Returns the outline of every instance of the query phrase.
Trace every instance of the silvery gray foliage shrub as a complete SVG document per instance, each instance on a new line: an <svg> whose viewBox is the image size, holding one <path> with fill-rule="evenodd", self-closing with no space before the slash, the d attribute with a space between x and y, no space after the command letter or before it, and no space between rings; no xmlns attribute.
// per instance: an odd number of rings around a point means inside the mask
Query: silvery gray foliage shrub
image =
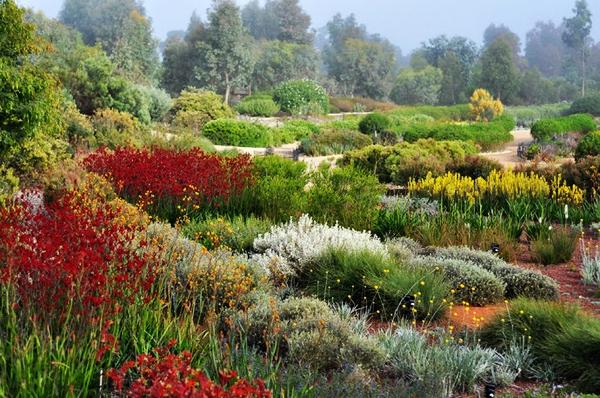
<svg viewBox="0 0 600 398"><path fill-rule="evenodd" d="M406 196L394 196L384 195L381 200L381 204L384 210L395 211L400 210L404 210L408 212L421 213L430 216L435 216L439 214L439 203L435 200L429 198L413 197L405 195Z"/></svg>
<svg viewBox="0 0 600 398"><path fill-rule="evenodd" d="M256 261L272 271L274 266L282 266L278 271L287 276L292 276L303 269L309 262L318 258L329 248L338 248L353 252L368 251L386 256L389 255L385 246L379 239L368 232L362 232L344 228L338 225L330 226L316 223L309 215L302 215L298 221L291 220L285 224L272 227L270 232L260 236L254 241L254 248L260 255L253 257Z"/></svg>
<svg viewBox="0 0 600 398"><path fill-rule="evenodd" d="M523 269L507 263L497 256L489 252L485 252L465 247L448 247L446 248L434 247L423 249L422 254L435 257L442 259L453 259L457 260L468 261L490 272L503 281L506 285L506 289L505 294L507 298L525 297L537 299L552 300L557 300L559 293L557 284L553 279L535 271Z"/></svg>
<svg viewBox="0 0 600 398"><path fill-rule="evenodd" d="M450 344L430 344L423 335L410 326L401 326L395 330L389 330L379 333L378 337L380 345L386 354L387 363L399 376L405 378L410 383L418 386L418 390L426 396L437 397L447 397L458 391L472 391L476 384L488 380L501 358L495 350L474 346Z"/></svg>
<svg viewBox="0 0 600 398"><path fill-rule="evenodd" d="M418 255L422 248L421 244L410 238L405 237L401 237L388 240L385 243L387 249L391 256L397 261L403 263L409 260Z"/></svg>
<svg viewBox="0 0 600 398"><path fill-rule="evenodd" d="M411 265L418 268L429 270L436 272L442 272L452 286L455 292L452 298L455 302L461 302L465 301L472 305L481 306L496 303L502 301L505 295L505 283L500 279L490 272L469 261L433 257L429 256L417 256L408 262Z"/></svg>

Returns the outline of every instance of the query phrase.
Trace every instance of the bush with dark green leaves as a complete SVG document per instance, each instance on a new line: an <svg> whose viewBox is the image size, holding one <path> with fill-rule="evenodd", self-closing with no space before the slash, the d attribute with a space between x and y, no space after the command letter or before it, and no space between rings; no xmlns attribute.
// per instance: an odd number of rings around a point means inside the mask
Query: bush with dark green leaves
<svg viewBox="0 0 600 398"><path fill-rule="evenodd" d="M359 129L361 133L369 135L376 135L381 134L386 131L390 127L391 123L390 119L386 115L379 113L373 113L366 116L360 121L359 125Z"/></svg>
<svg viewBox="0 0 600 398"><path fill-rule="evenodd" d="M222 97L213 92L191 88L183 91L175 101L172 110L174 116L173 123L179 127L188 128L194 131L200 131L208 122L218 119L234 117L234 112L229 106L225 104Z"/></svg>
<svg viewBox="0 0 600 398"><path fill-rule="evenodd" d="M597 125L591 115L585 114L575 114L570 116L548 119L541 119L534 123L531 129L531 133L534 138L539 141L546 141L551 140L554 136L569 133L580 133L585 134L596 129Z"/></svg>
<svg viewBox="0 0 600 398"><path fill-rule="evenodd" d="M466 141L437 141L431 139L427 140L420 140L414 143L405 142L392 146L373 145L346 153L339 163L343 165L352 165L375 174L381 182L393 182L399 184L406 184L410 178L418 178L425 177L430 171L435 175L443 175L451 164L457 164L465 160L467 156L477 154L477 149L474 144Z"/></svg>
<svg viewBox="0 0 600 398"><path fill-rule="evenodd" d="M273 99L280 107L282 111L294 115L321 114L326 114L329 110L329 100L326 92L324 88L314 81L310 80L292 80L280 84L275 90L273 94Z"/></svg>
<svg viewBox="0 0 600 398"><path fill-rule="evenodd" d="M273 101L272 97L268 96L251 96L247 97L237 104L235 108L238 113L245 115L253 116L258 117L270 117L276 115L280 111L280 107Z"/></svg>
<svg viewBox="0 0 600 398"><path fill-rule="evenodd" d="M355 131L333 130L329 130L318 134L313 135L306 139L302 140L302 151L309 156L323 156L337 154L341 154L351 150L362 148L373 144L372 139L367 135Z"/></svg>
<svg viewBox="0 0 600 398"><path fill-rule="evenodd" d="M591 95L575 100L567 112L569 114L582 114L586 113L595 116L600 116L600 95Z"/></svg>
<svg viewBox="0 0 600 398"><path fill-rule="evenodd" d="M224 145L248 147L270 147L280 143L269 128L262 125L231 119L219 119L207 123L202 130L203 134L215 144L220 145Z"/></svg>
<svg viewBox="0 0 600 398"><path fill-rule="evenodd" d="M600 393L600 320L584 312L579 308L571 304L557 303L520 299L512 302L507 312L496 315L492 321L486 324L481 333L482 342L505 352L516 342L526 341L532 351L537 367L551 370L560 379L555 381L566 381L575 382L579 392Z"/></svg>
<svg viewBox="0 0 600 398"><path fill-rule="evenodd" d="M588 156L596 156L600 155L600 131L595 131L588 134L580 140L576 148L575 155L576 159L581 159Z"/></svg>

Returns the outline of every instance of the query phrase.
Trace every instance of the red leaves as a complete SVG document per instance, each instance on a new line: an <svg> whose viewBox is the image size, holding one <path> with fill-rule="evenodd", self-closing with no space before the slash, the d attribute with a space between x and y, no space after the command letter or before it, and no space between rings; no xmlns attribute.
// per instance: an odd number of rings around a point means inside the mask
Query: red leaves
<svg viewBox="0 0 600 398"><path fill-rule="evenodd" d="M130 397L174 398L178 397L203 398L270 398L271 394L262 380L257 380L253 383L243 379L239 379L234 371L220 372L220 384L215 384L201 371L191 367L191 355L188 351L177 355L169 353L175 342L171 341L166 347L155 350L155 355L142 354L137 357L135 361L126 362L120 369L111 369L106 373L119 392L124 392Z"/></svg>
<svg viewBox="0 0 600 398"><path fill-rule="evenodd" d="M146 257L135 252L130 243L137 236L138 227L130 224L119 224L115 220L122 218L125 210L101 201L97 206L86 206L90 197L77 191L67 194L61 199L47 206L41 211L36 211L26 204L16 205L10 208L0 210L0 282L11 283L15 288L19 304L35 310L41 316L55 321L63 319L67 310L74 316L97 317L101 312L109 316L118 303L126 303L134 301L141 291L145 296L149 291L138 287L150 285L154 277L148 269L150 262Z"/></svg>
<svg viewBox="0 0 600 398"><path fill-rule="evenodd" d="M111 180L117 193L147 208L155 208L161 206L179 207L187 209L198 209L203 206L220 206L227 203L231 196L239 194L251 182L252 176L251 161L249 156L240 156L233 158L227 158L205 153L197 149L181 152L158 149L150 151L144 149L118 148L113 153L103 148L88 156L83 163L88 170L102 175Z"/></svg>

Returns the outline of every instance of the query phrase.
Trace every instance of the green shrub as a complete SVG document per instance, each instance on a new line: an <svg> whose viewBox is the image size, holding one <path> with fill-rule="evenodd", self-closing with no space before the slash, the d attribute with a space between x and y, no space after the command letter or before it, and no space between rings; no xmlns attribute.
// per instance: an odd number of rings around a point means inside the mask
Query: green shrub
<svg viewBox="0 0 600 398"><path fill-rule="evenodd" d="M544 236L540 236L537 240L533 242L532 247L535 260L544 265L548 265L564 263L571 260L576 246L577 238L577 233L569 229L563 228L556 228L551 230L548 237Z"/></svg>
<svg viewBox="0 0 600 398"><path fill-rule="evenodd" d="M540 273L520 268L509 264L494 254L464 247L450 247L446 248L426 248L424 254L432 255L438 258L468 261L492 273L506 285L505 293L507 298L525 297L534 299L553 300L557 300L559 296L558 286L554 280Z"/></svg>
<svg viewBox="0 0 600 398"><path fill-rule="evenodd" d="M142 143L142 127L136 118L131 114L111 109L101 109L96 111L91 121L94 129L94 140L89 144L93 147L102 146L106 146L112 149L122 146L140 146Z"/></svg>
<svg viewBox="0 0 600 398"><path fill-rule="evenodd" d="M281 132L281 134L291 135L295 140L299 140L310 136L314 134L318 134L321 130L319 126L311 122L299 119L295 119L285 122L281 128L277 129Z"/></svg>
<svg viewBox="0 0 600 398"><path fill-rule="evenodd" d="M161 89L153 87L138 85L137 88L145 98L146 105L149 118L149 121L160 121L164 119L173 106L173 101L167 92Z"/></svg>
<svg viewBox="0 0 600 398"><path fill-rule="evenodd" d="M582 392L600 393L600 320L588 315L575 306L568 304L552 303L520 299L512 302L508 312L496 315L492 321L487 324L482 331L481 338L484 343L505 351L511 344L524 338L528 341L536 361L536 365L551 369L559 378L577 382L578 389Z"/></svg>
<svg viewBox="0 0 600 398"><path fill-rule="evenodd" d="M201 131L205 124L213 120L234 117L234 113L230 107L225 104L222 97L213 92L191 88L183 91L175 101L172 111L174 115L174 124L178 126L191 129L197 132Z"/></svg>
<svg viewBox="0 0 600 398"><path fill-rule="evenodd" d="M505 284L493 274L486 270L472 263L466 261L447 259L440 259L429 257L423 257L419 256L409 261L412 266L432 272L441 272L452 287L455 292L451 297L454 302L459 303L465 302L475 306L483 306L500 302L504 299Z"/></svg>
<svg viewBox="0 0 600 398"><path fill-rule="evenodd" d="M5 165L0 164L0 207L1 209L13 196L17 191L19 186L19 178L15 176L13 170L4 166Z"/></svg>
<svg viewBox="0 0 600 398"><path fill-rule="evenodd" d="M274 102L272 98L261 98L247 97L238 104L235 109L241 114L252 116L261 117L270 117L276 115L280 111L280 107Z"/></svg>
<svg viewBox="0 0 600 398"><path fill-rule="evenodd" d="M355 116L347 116L342 119L329 121L321 125L321 129L327 129L348 130L358 130L359 128L360 118Z"/></svg>
<svg viewBox="0 0 600 398"><path fill-rule="evenodd" d="M431 138L438 140L449 140L472 141L478 144L484 149L490 149L498 146L501 144L512 141L513 137L511 133L515 126L514 120L510 117L506 116L496 117L492 122L455 123L441 122L437 121L429 123L411 123L403 125L396 125L391 129L403 136L406 141L410 142L414 142L420 139Z"/></svg>
<svg viewBox="0 0 600 398"><path fill-rule="evenodd" d="M391 110L396 108L396 105L388 102L381 102L369 98L355 97L330 97L330 106L332 109L338 109L336 113L363 112L369 112L378 111L382 112Z"/></svg>
<svg viewBox="0 0 600 398"><path fill-rule="evenodd" d="M314 81L308 80L293 80L280 84L275 90L273 96L274 101L279 105L282 111L295 115L318 114L324 114L328 113L329 107L329 101L324 88Z"/></svg>
<svg viewBox="0 0 600 398"><path fill-rule="evenodd" d="M472 155L478 153L476 148L471 142L453 141L420 140L414 143L405 142L392 146L373 145L346 153L344 157L339 163L343 165L351 165L371 172L378 176L381 182L393 182L399 184L406 184L410 178L425 177L430 171L435 175L443 175L447 170L450 164L459 163L465 159L467 155Z"/></svg>
<svg viewBox="0 0 600 398"><path fill-rule="evenodd" d="M449 164L445 171L458 173L463 176L475 179L480 178L487 178L493 170L499 171L505 168L498 161L482 156L468 155L463 159L459 159Z"/></svg>
<svg viewBox="0 0 600 398"><path fill-rule="evenodd" d="M337 154L341 154L351 150L363 148L374 143L369 136L355 131L328 130L303 140L301 146L303 152L309 156L321 156Z"/></svg>
<svg viewBox="0 0 600 398"><path fill-rule="evenodd" d="M270 147L276 144L272 132L269 128L262 125L231 119L218 119L207 123L202 130L203 134L215 144L220 145L224 145L248 147Z"/></svg>
<svg viewBox="0 0 600 398"><path fill-rule="evenodd" d="M531 129L531 133L534 138L539 141L546 141L551 140L553 136L574 132L585 134L596 129L597 127L595 122L591 116L586 114L576 114L574 115L551 119L542 119L534 123Z"/></svg>
<svg viewBox="0 0 600 398"><path fill-rule="evenodd" d="M600 155L600 131L595 131L588 134L584 137L581 140L578 144L575 153L576 159L581 159L587 156L596 156Z"/></svg>
<svg viewBox="0 0 600 398"><path fill-rule="evenodd" d="M555 172L559 172L569 185L575 185L587 191L588 195L593 195L593 191L600 192L600 155L595 156L589 156L578 158L576 162L568 162L561 165L560 169L552 172L550 178L550 181Z"/></svg>
<svg viewBox="0 0 600 398"><path fill-rule="evenodd" d="M378 181L376 177L353 167L344 167L340 168L322 168L313 174L311 179L312 185L307 194L307 200L306 213L310 214L316 221L332 225L339 221L339 225L357 230L370 230L376 218L381 195L384 193L385 189Z"/></svg>
<svg viewBox="0 0 600 398"><path fill-rule="evenodd" d="M582 114L586 113L595 116L600 116L600 95L592 95L581 98L574 101L567 113L570 114Z"/></svg>
<svg viewBox="0 0 600 398"><path fill-rule="evenodd" d="M389 127L391 123L390 119L386 115L379 113L373 113L366 116L360 121L359 125L359 129L361 133L369 135L376 135L381 134L386 131Z"/></svg>
<svg viewBox="0 0 600 398"><path fill-rule="evenodd" d="M310 292L324 299L339 303L346 302L351 305L367 308L373 313L377 313L383 319L394 320L401 316L422 319L436 319L443 316L446 307L442 299L448 296L450 288L444 281L441 274L416 268L398 265L380 254L367 251L351 252L341 249L330 249L308 266L308 271L298 279L307 284ZM415 296L415 312L411 309L407 301L408 296Z"/></svg>

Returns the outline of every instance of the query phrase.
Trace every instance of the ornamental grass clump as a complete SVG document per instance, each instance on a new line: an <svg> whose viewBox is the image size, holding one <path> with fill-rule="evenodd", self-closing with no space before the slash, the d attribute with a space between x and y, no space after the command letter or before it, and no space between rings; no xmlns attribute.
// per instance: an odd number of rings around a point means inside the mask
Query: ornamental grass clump
<svg viewBox="0 0 600 398"><path fill-rule="evenodd" d="M576 382L579 392L600 393L600 321L584 312L578 307L571 304L553 303L521 299L512 302L506 312L497 315L482 329L481 338L484 343L504 351L512 344L524 338L528 343L535 359L535 367L549 368L559 381Z"/></svg>
<svg viewBox="0 0 600 398"><path fill-rule="evenodd" d="M450 294L450 285L445 282L441 272L396 263L385 256L364 251L350 253L341 249L330 249L311 262L303 274L299 276L298 283L307 285L307 290L324 300L339 303L345 302L351 305L366 308L377 317L388 320L393 320L403 317L411 319L428 320L438 319L444 315L446 307L446 299Z"/></svg>
<svg viewBox="0 0 600 398"><path fill-rule="evenodd" d="M556 228L551 228L546 237L546 236L541 236L532 243L533 254L536 261L543 265L561 264L569 261L572 259L576 246L578 235L576 232L569 228L562 227Z"/></svg>
<svg viewBox="0 0 600 398"><path fill-rule="evenodd" d="M594 285L600 287L600 248L597 244L593 250L587 247L584 239L581 239L581 248L582 268L581 272L584 283Z"/></svg>

